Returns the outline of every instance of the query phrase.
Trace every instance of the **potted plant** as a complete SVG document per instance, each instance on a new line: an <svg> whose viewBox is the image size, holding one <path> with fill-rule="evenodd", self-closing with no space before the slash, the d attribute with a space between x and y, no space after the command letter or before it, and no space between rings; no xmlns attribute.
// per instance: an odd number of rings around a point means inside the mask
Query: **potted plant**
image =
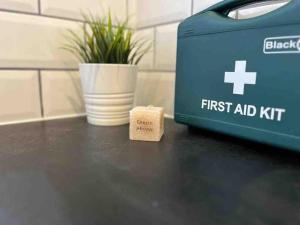
<svg viewBox="0 0 300 225"><path fill-rule="evenodd" d="M125 124L129 122L129 111L133 108L134 97L137 75L137 65L145 53L149 50L151 45L146 40L134 38L134 30L128 28L127 21L113 25L110 11L105 18L83 15L86 22L86 27L80 27L81 31L77 33L72 30L68 30L68 43L62 47L76 56L81 62L80 67L80 74L83 91L88 122L94 125L110 126Z"/></svg>

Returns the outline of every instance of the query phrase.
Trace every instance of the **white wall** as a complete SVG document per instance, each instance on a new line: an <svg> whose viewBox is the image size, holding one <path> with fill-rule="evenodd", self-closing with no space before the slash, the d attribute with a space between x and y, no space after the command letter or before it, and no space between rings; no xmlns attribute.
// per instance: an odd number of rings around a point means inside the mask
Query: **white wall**
<svg viewBox="0 0 300 225"><path fill-rule="evenodd" d="M0 42L0 123L20 121L45 119L61 117L76 116L84 114L84 107L78 73L78 62L71 56L59 48L63 42L62 34L66 28L75 28L84 24L80 16L80 10L102 15L109 7L118 18L122 19L129 15L131 19L131 26L137 27L139 35L146 37L153 41L152 51L147 54L140 64L140 70L138 82L136 104L143 105L151 104L165 107L165 111L169 116L173 116L176 54L176 36L178 24L187 17L202 10L219 0L80 0L0 0L0 25L1 29ZM245 18L249 14L256 14L256 10L249 9L240 12L240 17Z"/></svg>
<svg viewBox="0 0 300 225"><path fill-rule="evenodd" d="M107 11L109 7L113 14L122 19L127 18L127 0L0 0L0 25L1 29L0 44L0 124L11 122L46 119L61 117L76 116L84 114L84 107L78 73L78 62L69 54L60 48L64 42L63 33L67 27L74 29L84 24L80 15L80 11L88 11L100 15Z"/></svg>

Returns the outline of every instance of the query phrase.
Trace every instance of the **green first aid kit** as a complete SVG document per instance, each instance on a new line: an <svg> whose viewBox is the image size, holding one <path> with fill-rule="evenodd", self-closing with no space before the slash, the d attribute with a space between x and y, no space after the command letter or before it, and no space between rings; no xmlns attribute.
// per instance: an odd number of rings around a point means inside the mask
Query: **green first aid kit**
<svg viewBox="0 0 300 225"><path fill-rule="evenodd" d="M294 0L271 12L257 17L241 20L233 19L228 17L229 12L249 4L263 2L251 0L225 0L187 19L180 24L178 30L175 106L175 120L180 123L207 129L276 146L295 150L300 152L300 0Z"/></svg>

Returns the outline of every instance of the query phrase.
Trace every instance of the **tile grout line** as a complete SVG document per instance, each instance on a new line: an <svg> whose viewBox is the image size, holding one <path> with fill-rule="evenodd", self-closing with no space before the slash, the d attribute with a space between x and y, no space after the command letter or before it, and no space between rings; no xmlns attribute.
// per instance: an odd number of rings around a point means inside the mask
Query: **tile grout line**
<svg viewBox="0 0 300 225"><path fill-rule="evenodd" d="M84 20L77 19L73 18L58 16L44 14L41 12L33 13L35 12L29 12L17 10L5 9L0 7L0 12L13 13L17 14L24 15L36 16L51 19L56 19L65 21L81 23L85 24L88 23ZM113 23L113 27L116 27L115 23L114 25ZM38 9L39 11L42 9ZM41 7L40 5L39 7Z"/></svg>
<svg viewBox="0 0 300 225"><path fill-rule="evenodd" d="M40 103L41 117L44 118L44 111L43 96L42 83L41 70L38 70L38 74L39 88Z"/></svg>
<svg viewBox="0 0 300 225"><path fill-rule="evenodd" d="M141 26L143 27L138 27L137 30L141 30L149 28L157 27L167 25L169 25L181 22L184 20L182 19L178 20L176 20L167 22L163 22L151 25Z"/></svg>
<svg viewBox="0 0 300 225"><path fill-rule="evenodd" d="M150 72L157 73L174 73L177 71L175 70L170 70L156 69L139 69L139 72L147 72L152 73Z"/></svg>
<svg viewBox="0 0 300 225"><path fill-rule="evenodd" d="M38 70L49 71L77 71L80 69L64 68L46 68L30 67L0 67L0 71L3 70L15 70L20 71L18 70L25 71L30 71L28 70L34 71Z"/></svg>
<svg viewBox="0 0 300 225"><path fill-rule="evenodd" d="M38 14L41 15L41 0L37 0L38 8Z"/></svg>
<svg viewBox="0 0 300 225"><path fill-rule="evenodd" d="M79 22L83 23L86 21L78 19L70 18L65 17L57 16L48 15L40 13L28 12L18 10L14 10L8 9L0 8L0 12L14 13L19 14L25 15L38 16L47 18L63 20L68 21Z"/></svg>

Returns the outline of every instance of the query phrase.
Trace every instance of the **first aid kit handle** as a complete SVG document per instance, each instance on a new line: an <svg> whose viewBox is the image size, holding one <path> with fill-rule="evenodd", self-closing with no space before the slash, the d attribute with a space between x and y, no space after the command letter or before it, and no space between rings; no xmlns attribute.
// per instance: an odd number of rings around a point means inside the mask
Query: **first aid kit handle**
<svg viewBox="0 0 300 225"><path fill-rule="evenodd" d="M228 15L230 11L234 10L246 5L254 3L259 3L271 1L275 1L273 0L225 0L221 2L212 6L205 10L203 11L212 11L226 15ZM293 3L294 0L292 0Z"/></svg>

